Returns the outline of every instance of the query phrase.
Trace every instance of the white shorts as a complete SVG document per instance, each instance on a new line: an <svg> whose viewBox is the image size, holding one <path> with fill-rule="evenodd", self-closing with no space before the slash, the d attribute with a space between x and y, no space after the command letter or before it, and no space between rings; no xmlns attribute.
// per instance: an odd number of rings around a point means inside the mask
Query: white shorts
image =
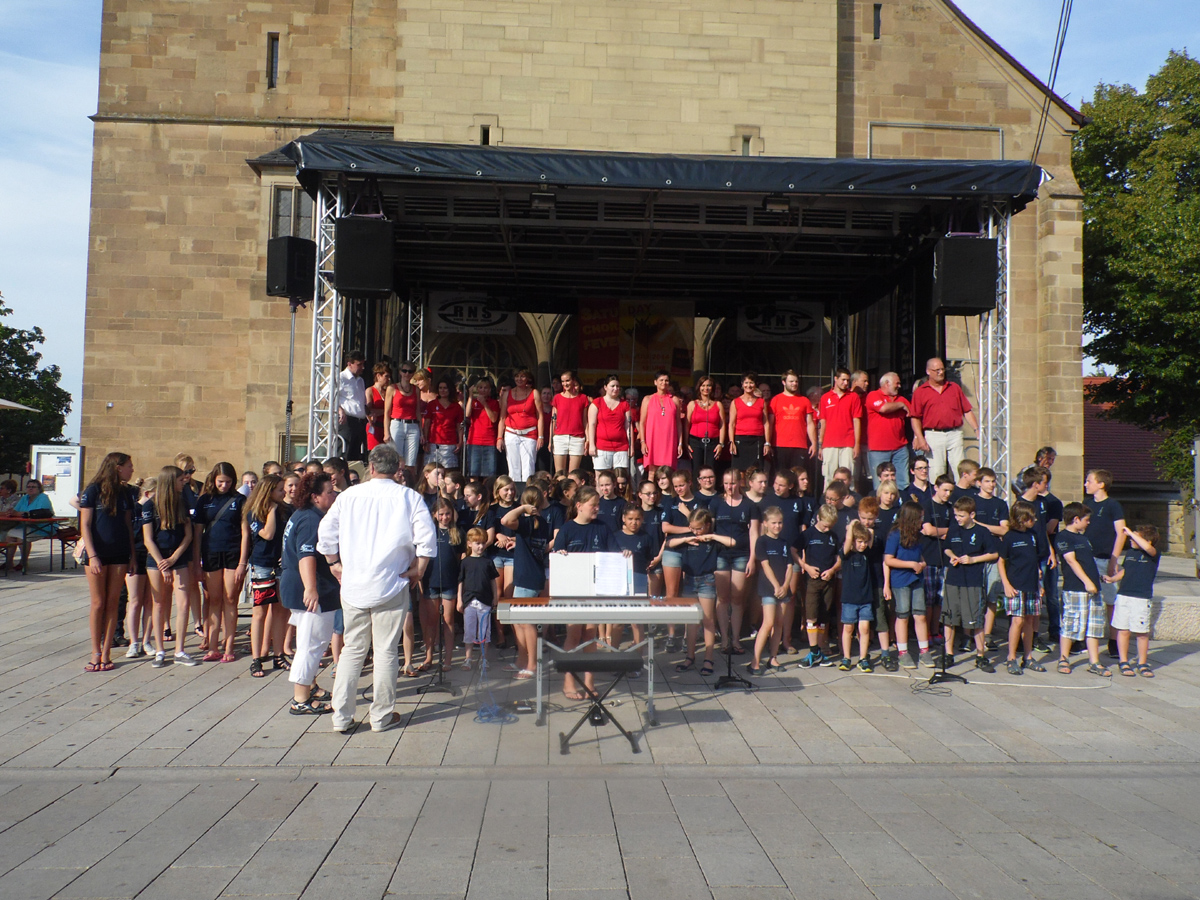
<svg viewBox="0 0 1200 900"><path fill-rule="evenodd" d="M555 434L552 439L552 452L554 456L582 456L584 448L585 440L584 436L563 435Z"/></svg>
<svg viewBox="0 0 1200 900"><path fill-rule="evenodd" d="M1137 634L1148 634L1150 629L1150 606L1151 600L1147 599L1118 594L1116 600L1112 618L1112 627L1117 630L1128 631Z"/></svg>
<svg viewBox="0 0 1200 900"><path fill-rule="evenodd" d="M600 471L608 469L615 470L620 469L626 471L629 467L629 452L624 450L619 451L597 450L593 463L596 471Z"/></svg>

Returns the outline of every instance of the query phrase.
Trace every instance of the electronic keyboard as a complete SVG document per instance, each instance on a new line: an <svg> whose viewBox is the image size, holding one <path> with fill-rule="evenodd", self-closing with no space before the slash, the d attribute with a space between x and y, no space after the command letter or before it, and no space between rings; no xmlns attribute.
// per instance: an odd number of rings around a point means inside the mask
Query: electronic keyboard
<svg viewBox="0 0 1200 900"><path fill-rule="evenodd" d="M632 624L645 625L668 624L699 624L702 619L701 607L697 601L684 598L669 599L641 597L595 597L573 598L566 597L544 598L516 598L499 604L497 611L499 622L506 624Z"/></svg>

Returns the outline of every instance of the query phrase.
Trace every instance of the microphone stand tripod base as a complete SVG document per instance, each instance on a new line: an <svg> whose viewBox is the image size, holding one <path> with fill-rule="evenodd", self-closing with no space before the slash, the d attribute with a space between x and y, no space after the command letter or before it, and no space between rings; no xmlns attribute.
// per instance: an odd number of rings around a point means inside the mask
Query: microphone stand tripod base
<svg viewBox="0 0 1200 900"><path fill-rule="evenodd" d="M735 672L733 668L733 644L732 640L726 652L727 668L727 673L719 678L714 686L714 690L721 690L731 687L744 689L748 691L756 689L756 685Z"/></svg>
<svg viewBox="0 0 1200 900"><path fill-rule="evenodd" d="M940 668L932 674L928 680L928 684L931 686L944 683L960 683L965 685L969 683L967 679L960 675L947 672L946 667L946 655L943 651L940 661Z"/></svg>

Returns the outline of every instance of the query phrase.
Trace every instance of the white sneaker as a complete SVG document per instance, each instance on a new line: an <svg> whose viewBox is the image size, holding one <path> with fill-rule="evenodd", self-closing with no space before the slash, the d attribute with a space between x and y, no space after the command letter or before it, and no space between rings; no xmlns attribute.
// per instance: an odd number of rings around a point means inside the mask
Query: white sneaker
<svg viewBox="0 0 1200 900"><path fill-rule="evenodd" d="M178 664L189 666L196 666L200 665L200 661L192 657L184 651L179 651L174 654L174 661Z"/></svg>
<svg viewBox="0 0 1200 900"><path fill-rule="evenodd" d="M138 659L141 655L141 647L138 641L133 641L124 656L128 659Z"/></svg>

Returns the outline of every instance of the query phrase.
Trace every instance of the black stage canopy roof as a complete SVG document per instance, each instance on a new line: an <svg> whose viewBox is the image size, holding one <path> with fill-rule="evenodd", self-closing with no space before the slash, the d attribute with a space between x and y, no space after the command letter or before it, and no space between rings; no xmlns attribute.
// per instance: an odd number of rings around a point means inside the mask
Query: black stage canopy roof
<svg viewBox="0 0 1200 900"><path fill-rule="evenodd" d="M313 195L322 177L344 178L351 198L373 195L395 227L397 292L412 288L485 292L498 304L526 311L567 311L590 298L692 299L700 315L725 315L732 304L797 299L865 308L887 294L921 260L928 260L935 240L949 232L976 232L986 223L990 204L1004 202L1014 213L1036 197L1043 171L1025 161L969 161L809 159L568 151L392 141L391 133L321 130L249 162L255 168L295 166L300 183Z"/></svg>
<svg viewBox="0 0 1200 900"><path fill-rule="evenodd" d="M295 162L301 182L311 189L311 181L322 172L393 179L434 180L519 185L828 196L985 197L1012 199L1019 210L1036 197L1043 171L1026 161L890 160L678 155L541 149L390 141L355 133L321 131L293 140L279 152Z"/></svg>

